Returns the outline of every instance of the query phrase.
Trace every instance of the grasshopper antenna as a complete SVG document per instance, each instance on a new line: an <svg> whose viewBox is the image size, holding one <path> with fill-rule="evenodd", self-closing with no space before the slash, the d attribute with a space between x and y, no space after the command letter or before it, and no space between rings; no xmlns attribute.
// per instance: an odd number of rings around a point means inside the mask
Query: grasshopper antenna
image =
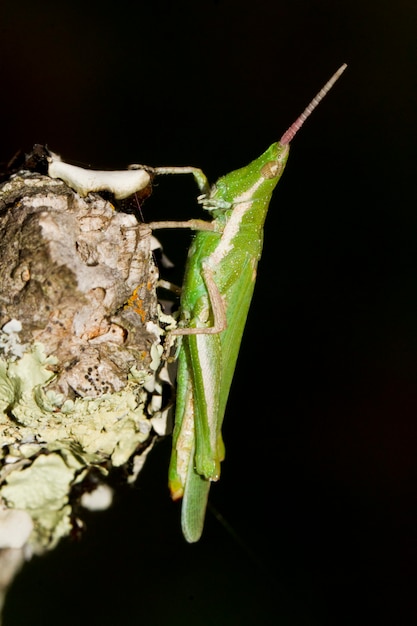
<svg viewBox="0 0 417 626"><path fill-rule="evenodd" d="M298 131L302 126L306 120L311 114L328 92L332 88L334 84L345 70L348 64L343 64L328 81L309 104L303 112L282 136L279 143L282 145L286 145L290 143Z"/></svg>

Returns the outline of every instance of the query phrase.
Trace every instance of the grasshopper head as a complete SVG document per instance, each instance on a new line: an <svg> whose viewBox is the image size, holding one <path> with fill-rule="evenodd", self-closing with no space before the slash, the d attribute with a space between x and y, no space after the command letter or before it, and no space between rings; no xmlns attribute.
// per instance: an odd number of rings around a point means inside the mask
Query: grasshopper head
<svg viewBox="0 0 417 626"><path fill-rule="evenodd" d="M277 178L279 179L285 167L286 162L288 158L289 150L289 144L282 145L278 143L277 148L277 154L276 158L266 162L261 168L260 171L261 176L267 180Z"/></svg>
<svg viewBox="0 0 417 626"><path fill-rule="evenodd" d="M344 63L327 82L302 113L281 137L280 141L273 144L258 158L245 167L234 171L219 179L212 188L210 194L204 198L202 203L205 208L213 212L215 217L220 217L222 211L230 209L235 205L244 202L252 202L259 199L264 199L267 203L283 172L289 153L289 144L306 120L328 92L346 68Z"/></svg>
<svg viewBox="0 0 417 626"><path fill-rule="evenodd" d="M213 211L231 208L234 204L242 202L249 202L271 194L283 173L289 152L289 145L282 145L276 142L269 147L262 155L244 167L233 171L219 179L213 187L209 197L205 203L205 208Z"/></svg>

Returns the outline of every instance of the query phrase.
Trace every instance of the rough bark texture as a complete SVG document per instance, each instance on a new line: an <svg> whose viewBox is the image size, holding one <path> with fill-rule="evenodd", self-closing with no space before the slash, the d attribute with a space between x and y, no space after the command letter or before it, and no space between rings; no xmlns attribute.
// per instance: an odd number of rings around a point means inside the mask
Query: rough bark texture
<svg viewBox="0 0 417 626"><path fill-rule="evenodd" d="M34 173L14 176L11 181L3 186L0 203L0 327L13 318L23 323L20 338L22 343L41 342L47 354L56 356L59 362L55 387L69 397L72 393L83 396L95 396L122 389L131 366L145 364L154 336L145 331L147 321L158 321L155 294L156 270L150 259L150 228L137 222L134 216L116 212L110 203L95 194L83 199L61 182Z"/></svg>
<svg viewBox="0 0 417 626"><path fill-rule="evenodd" d="M134 479L157 432L163 433L166 413L162 411L161 334L160 322L168 323L172 320L160 313L156 297L157 272L151 252L151 231L132 215L116 211L112 204L96 194L81 198L63 183L36 172L23 171L17 173L0 186L0 570L0 606L5 590L26 557L53 548L76 522L73 506L75 485L79 494L91 490L88 477L92 470L104 476L115 466L127 464Z"/></svg>

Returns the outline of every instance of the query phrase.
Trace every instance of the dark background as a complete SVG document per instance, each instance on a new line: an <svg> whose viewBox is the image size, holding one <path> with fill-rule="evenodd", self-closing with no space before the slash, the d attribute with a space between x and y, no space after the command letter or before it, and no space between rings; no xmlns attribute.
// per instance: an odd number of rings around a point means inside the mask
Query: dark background
<svg viewBox="0 0 417 626"><path fill-rule="evenodd" d="M55 552L28 564L9 595L4 626L64 624L274 625L285 626L388 624L398 626L417 625L417 292L416 120L417 88L417 6L410 0L351 0L345 3L332 0L230 0L43 3L2 1L0 21L0 161L7 161L17 149L44 143L70 161L95 168L122 168L132 161L152 165L194 165L202 167L211 180L250 161L279 138L333 72L345 61L349 68L294 141L287 169L274 195L266 225L264 254L223 429L228 453L220 482L211 489L211 501L233 530L229 533L209 511L202 541L189 547L180 536L179 507L170 502L165 482L171 441L163 441L151 455L134 488L121 490L113 510L91 516L81 543L63 542ZM146 220L198 217L193 180L164 179L144 208ZM181 269L190 234L172 231L159 234L169 255Z"/></svg>

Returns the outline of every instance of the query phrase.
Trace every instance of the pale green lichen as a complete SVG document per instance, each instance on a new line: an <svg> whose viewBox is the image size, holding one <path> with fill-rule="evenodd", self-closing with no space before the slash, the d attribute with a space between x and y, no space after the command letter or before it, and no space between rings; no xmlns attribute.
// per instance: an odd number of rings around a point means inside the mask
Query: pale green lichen
<svg viewBox="0 0 417 626"><path fill-rule="evenodd" d="M74 470L68 467L58 454L42 454L36 458L28 468L13 472L8 476L6 485L1 488L1 495L9 508L26 511L32 518L36 535L34 543L34 549L46 545L53 547L62 535L67 534L71 528L70 516L71 510L68 501L70 486L74 479Z"/></svg>
<svg viewBox="0 0 417 626"><path fill-rule="evenodd" d="M34 527L33 520L27 511L18 509L7 509L4 505L0 505L0 550L5 548L20 549L25 545Z"/></svg>
<svg viewBox="0 0 417 626"><path fill-rule="evenodd" d="M45 355L42 345L36 344L21 357L15 360L0 359L0 459L3 464L0 474L0 497L9 509L26 511L32 519L34 527L29 542L31 550L37 552L52 548L60 538L70 532L72 510L69 500L72 486L84 479L89 469L95 467L103 473L107 473L106 467L123 465L133 456L139 445L150 439L152 432L152 420L147 412L152 406L157 407L145 385L157 395L162 386L155 384L155 374L132 370L125 388L119 392L95 398L79 398L64 402L62 395L45 388L56 376L50 368L56 361ZM153 350L153 365L156 370L160 363L160 350ZM137 462L132 473L137 474Z"/></svg>
<svg viewBox="0 0 417 626"><path fill-rule="evenodd" d="M148 396L134 380L128 382L123 391L92 399L78 398L70 403L66 403L64 412L60 410L58 403L62 397L58 394L45 392L43 386L55 377L48 367L53 361L50 357L46 358L40 345L36 343L32 350L16 361L8 362L0 359L0 405L3 409L3 413L0 417L0 434L3 445L26 441L34 437L46 447L56 441L70 441L79 445L88 454L100 454L110 457L114 465L119 465L125 462L134 451L138 444L144 441L149 434L150 428L148 417L144 413L144 405ZM15 419L10 419L10 411Z"/></svg>
<svg viewBox="0 0 417 626"><path fill-rule="evenodd" d="M10 358L22 357L26 348L26 345L21 343L19 334L22 329L22 325L20 321L13 319L4 325L0 331L0 348L6 355L10 355Z"/></svg>

